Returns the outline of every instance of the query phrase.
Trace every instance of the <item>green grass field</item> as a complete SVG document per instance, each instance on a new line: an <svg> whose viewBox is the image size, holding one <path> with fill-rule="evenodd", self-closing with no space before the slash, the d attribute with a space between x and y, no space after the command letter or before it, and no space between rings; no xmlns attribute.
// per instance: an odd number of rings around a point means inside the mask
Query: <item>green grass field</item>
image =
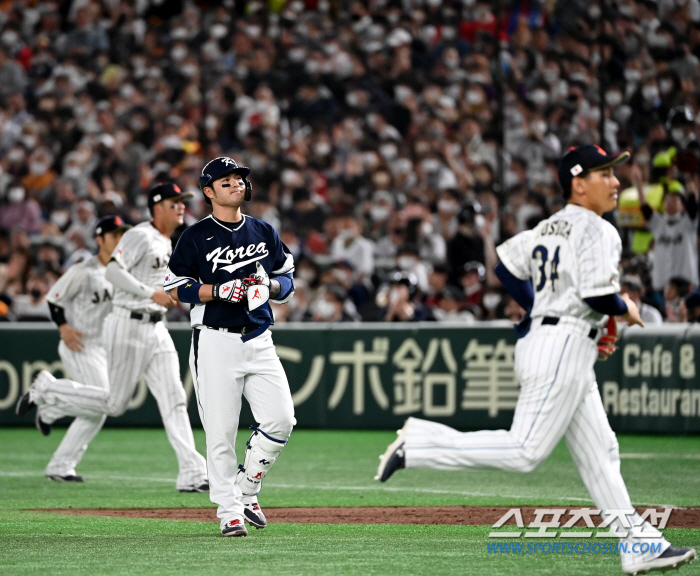
<svg viewBox="0 0 700 576"><path fill-rule="evenodd" d="M61 428L45 439L32 429L0 429L0 575L44 574L73 576L111 574L188 575L253 573L257 575L384 574L418 575L467 574L516 576L520 574L593 575L621 574L616 554L487 554L488 526L272 524L263 531L252 530L248 539L221 538L218 523L77 516L30 512L38 508L134 508L213 507L206 494L181 494L175 490L176 462L163 430L104 429L91 445L78 471L87 478L83 485L56 484L43 478L43 469L64 433ZM286 450L267 478L260 500L263 507L322 506L542 505L579 506L591 504L563 443L537 471L524 475L487 470L451 473L422 470L399 471L386 485L373 480L379 455L395 435L385 432L295 431ZM622 469L633 501L639 505L700 506L700 437L621 437ZM700 547L700 530L667 529L666 535L675 545ZM700 562L682 569L681 575L700 574ZM204 433L194 431L199 449L204 452ZM249 433L243 430L239 438L239 450Z"/></svg>

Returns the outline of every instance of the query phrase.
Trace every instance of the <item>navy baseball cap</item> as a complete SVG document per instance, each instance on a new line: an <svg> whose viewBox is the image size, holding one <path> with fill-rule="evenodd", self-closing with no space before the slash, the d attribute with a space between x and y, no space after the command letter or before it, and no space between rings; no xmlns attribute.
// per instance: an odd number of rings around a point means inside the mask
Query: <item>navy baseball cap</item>
<svg viewBox="0 0 700 576"><path fill-rule="evenodd" d="M175 198L179 198L184 199L192 197L194 194L191 192L182 192L182 191L177 184L167 182L165 183L157 183L150 189L148 197L148 207L151 212L156 204L166 199Z"/></svg>
<svg viewBox="0 0 700 576"><path fill-rule="evenodd" d="M560 184L564 192L565 197L570 197L571 193L571 183L574 177L585 177L590 171L603 170L620 163L626 162L630 157L630 153L626 151L615 154L608 154L600 147L596 145L586 145L584 146L570 148L561 160L558 169L558 176Z"/></svg>
<svg viewBox="0 0 700 576"><path fill-rule="evenodd" d="M205 165L199 179L199 185L202 192L215 181L229 174L234 173L241 175L245 179L251 171L248 167L240 166L231 157L217 157ZM209 205L211 202L205 194L205 200ZM250 199L246 194L246 200Z"/></svg>
<svg viewBox="0 0 700 576"><path fill-rule="evenodd" d="M111 215L103 218L97 223L94 233L95 237L103 235L106 233L118 231L124 231L132 227L131 225L125 223L120 216Z"/></svg>

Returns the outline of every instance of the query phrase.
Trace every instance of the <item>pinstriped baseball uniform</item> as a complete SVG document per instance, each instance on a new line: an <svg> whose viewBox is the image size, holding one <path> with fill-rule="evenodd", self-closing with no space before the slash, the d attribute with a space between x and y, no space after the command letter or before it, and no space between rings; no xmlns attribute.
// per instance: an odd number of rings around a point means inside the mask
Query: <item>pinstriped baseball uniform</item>
<svg viewBox="0 0 700 576"><path fill-rule="evenodd" d="M60 357L68 374L73 380L108 390L109 384L106 353L101 338L102 327L106 316L112 310L113 286L105 278L105 268L96 255L86 260L70 267L62 277L56 282L47 296L47 301L64 309L68 324L83 334L84 348L79 352L71 351L62 340L58 349ZM45 470L46 475L66 476L75 474L75 468L82 458L89 443L101 428L106 418L104 414L77 417L70 425L62 441Z"/></svg>
<svg viewBox="0 0 700 576"><path fill-rule="evenodd" d="M485 466L520 472L531 471L548 456L563 436L582 478L596 506L602 510L633 509L620 469L618 443L607 419L597 386L594 367L598 354L596 343L607 317L593 311L582 299L618 293L618 269L621 241L614 227L591 211L569 203L565 208L538 225L536 229L520 233L497 248L497 252L504 266L520 280L532 279L535 296L532 312L532 325L529 334L518 341L515 351L515 370L521 389L511 429L462 433L441 424L410 418L404 428L406 466L445 469L461 469ZM624 554L622 559L623 566L652 559L658 552L642 555ZM647 523L644 528L652 533L660 534ZM656 538L655 542L663 542L664 549L670 545L665 540Z"/></svg>
<svg viewBox="0 0 700 576"><path fill-rule="evenodd" d="M196 450L186 407L186 396L180 380L179 362L174 344L162 320L153 322L150 315L165 312L164 308L152 301L115 288L113 311L105 319L103 336L109 370L110 392L92 386L82 385L69 380L43 381L36 384L36 401L41 419L49 423L64 415L83 416L101 414L118 416L124 413L142 375L157 402L168 438L178 458L179 470L177 485L179 489L204 483L207 477L205 460ZM162 281L172 249L170 240L166 238L148 221L129 230L123 235L112 256L114 260L142 284L157 290L162 289ZM141 319L134 318L133 314L140 315Z"/></svg>

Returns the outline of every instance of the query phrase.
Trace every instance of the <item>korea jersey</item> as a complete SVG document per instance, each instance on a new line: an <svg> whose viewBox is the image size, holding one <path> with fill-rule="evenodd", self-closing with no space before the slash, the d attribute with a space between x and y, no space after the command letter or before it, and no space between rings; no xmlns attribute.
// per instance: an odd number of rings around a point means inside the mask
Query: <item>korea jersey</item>
<svg viewBox="0 0 700 576"><path fill-rule="evenodd" d="M234 223L224 222L210 215L185 230L180 238L170 259L163 286L166 291L184 285L193 280L203 284L223 283L236 279L244 279L256 273L256 263L260 263L270 278L283 275L291 277L294 270L293 257L272 226L266 222L244 215L241 222ZM193 305L191 311L191 323L194 328L203 325L215 327L239 327L249 325L250 321L245 309L245 302L233 303L215 300L210 302ZM268 303L264 304L272 316Z"/></svg>
<svg viewBox="0 0 700 576"><path fill-rule="evenodd" d="M619 293L620 288L618 267L621 254L621 241L617 230L609 223L590 210L574 204L568 204L564 208L539 224L535 229L521 232L498 247L497 252L502 263L513 275L522 280L532 279L535 297L531 317L552 316L557 317L570 316L586 320L598 328L605 324L607 316L597 313L585 303L583 299Z"/></svg>
<svg viewBox="0 0 700 576"><path fill-rule="evenodd" d="M61 276L48 293L46 298L48 302L64 309L66 318L71 327L83 333L85 340L100 340L102 328L104 319L111 310L114 291L113 285L105 279L106 267L100 263L97 256L93 256L72 266Z"/></svg>

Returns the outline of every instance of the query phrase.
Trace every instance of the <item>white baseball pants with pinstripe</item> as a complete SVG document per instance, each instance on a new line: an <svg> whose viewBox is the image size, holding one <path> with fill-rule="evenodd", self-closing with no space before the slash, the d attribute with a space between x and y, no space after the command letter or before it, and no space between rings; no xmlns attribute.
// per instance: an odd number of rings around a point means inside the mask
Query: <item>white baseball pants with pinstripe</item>
<svg viewBox="0 0 700 576"><path fill-rule="evenodd" d="M593 367L598 355L596 343L587 336L591 325L577 319L562 318L557 325L540 325L536 320L527 336L518 341L515 352L515 369L521 388L511 429L462 433L444 425L410 417L404 427L406 467L451 470L485 467L521 472L533 471L551 453L563 436L577 468L597 508L607 510L633 508L621 473L618 442L608 422L599 392ZM622 554L623 567L649 560L660 553L635 554ZM661 553L670 545L661 536L648 541L663 543ZM646 522L644 529L653 534L661 535Z"/></svg>
<svg viewBox="0 0 700 576"><path fill-rule="evenodd" d="M174 344L163 322L153 323L131 319L127 310L116 308L106 317L103 329L103 340L107 356L109 380L109 390L64 379L51 382L42 381L37 384L32 398L37 403L41 419L50 423L64 416L95 418L102 415L117 417L124 413L141 377L145 377L149 389L156 399L168 438L178 458L179 468L177 487L182 488L206 481L206 461L196 450L190 422L186 408L186 396L180 379L179 362Z"/></svg>
<svg viewBox="0 0 700 576"><path fill-rule="evenodd" d="M206 433L207 455L211 501L218 505L217 515L222 525L231 518L243 519L242 491L236 481L238 466L235 447L243 395L248 402L260 430L275 440L286 441L296 423L293 403L286 375L274 347L270 330L244 344L239 334L203 328L193 330L190 363L200 416Z"/></svg>
<svg viewBox="0 0 700 576"><path fill-rule="evenodd" d="M89 443L101 429L106 419L106 414L95 414L76 417L69 427L58 448L54 453L45 471L45 475L76 475L75 468L82 458ZM95 387L109 391L109 382L106 351L103 346L99 343L86 340L84 348L79 352L71 351L61 339L58 349L59 355L70 378L78 382L83 382Z"/></svg>

